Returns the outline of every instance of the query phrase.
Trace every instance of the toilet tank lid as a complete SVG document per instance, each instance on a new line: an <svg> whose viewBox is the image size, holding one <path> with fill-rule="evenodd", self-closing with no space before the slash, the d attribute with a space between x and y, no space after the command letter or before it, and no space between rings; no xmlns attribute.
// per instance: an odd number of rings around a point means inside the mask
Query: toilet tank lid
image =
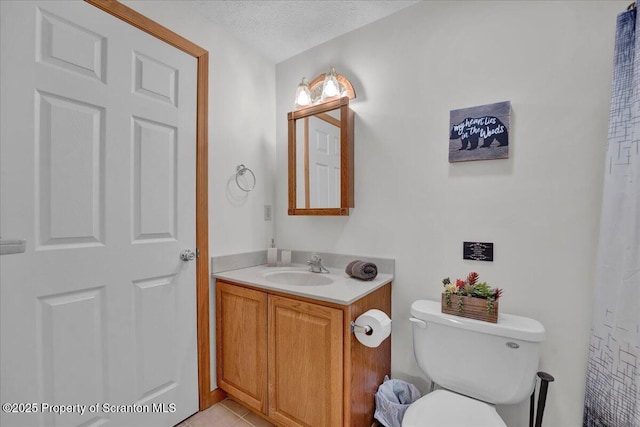
<svg viewBox="0 0 640 427"><path fill-rule="evenodd" d="M417 300L411 306L411 315L426 322L432 322L448 326L515 339L532 342L541 342L545 340L546 336L544 326L536 320L530 318L514 315L500 313L498 317L498 323L493 323L446 314L441 312L441 302L425 300Z"/></svg>

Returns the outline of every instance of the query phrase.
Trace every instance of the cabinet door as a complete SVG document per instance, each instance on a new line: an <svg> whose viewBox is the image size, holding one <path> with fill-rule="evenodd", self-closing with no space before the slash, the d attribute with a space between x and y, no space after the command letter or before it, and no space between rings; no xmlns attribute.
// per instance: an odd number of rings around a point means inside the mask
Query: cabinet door
<svg viewBox="0 0 640 427"><path fill-rule="evenodd" d="M269 310L269 416L283 426L337 427L343 425L343 314L341 310L270 295L268 304Z"/></svg>
<svg viewBox="0 0 640 427"><path fill-rule="evenodd" d="M262 292L231 285L223 282L217 282L216 286L217 380L220 387L232 396L258 411L266 414L267 406L266 398L267 388L267 294Z"/></svg>

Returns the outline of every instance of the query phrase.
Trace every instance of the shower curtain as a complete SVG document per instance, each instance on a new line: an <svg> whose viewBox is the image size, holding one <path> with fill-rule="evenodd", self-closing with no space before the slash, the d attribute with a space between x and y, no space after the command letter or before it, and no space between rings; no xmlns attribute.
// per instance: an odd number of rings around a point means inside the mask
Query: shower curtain
<svg viewBox="0 0 640 427"><path fill-rule="evenodd" d="M583 421L583 426L640 427L640 146L640 40L636 33L637 19L637 9L632 9L618 15L617 25L607 151L596 272L595 300L589 353Z"/></svg>

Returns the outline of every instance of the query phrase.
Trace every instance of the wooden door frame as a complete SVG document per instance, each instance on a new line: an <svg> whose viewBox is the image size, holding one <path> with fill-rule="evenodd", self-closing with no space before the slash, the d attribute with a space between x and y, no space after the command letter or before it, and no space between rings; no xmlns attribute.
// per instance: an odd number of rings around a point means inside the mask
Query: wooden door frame
<svg viewBox="0 0 640 427"><path fill-rule="evenodd" d="M224 393L218 389L211 391L209 317L209 289L210 285L208 243L208 96L209 54L206 50L116 0L83 0L88 3L196 58L197 62L197 99L196 122L196 246L199 251L199 256L196 261L196 297L199 409L203 410L224 397Z"/></svg>

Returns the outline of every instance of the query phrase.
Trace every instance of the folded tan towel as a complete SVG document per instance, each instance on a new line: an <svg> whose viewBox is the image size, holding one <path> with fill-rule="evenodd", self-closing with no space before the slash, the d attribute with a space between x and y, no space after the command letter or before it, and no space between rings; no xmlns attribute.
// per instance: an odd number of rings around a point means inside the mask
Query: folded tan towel
<svg viewBox="0 0 640 427"><path fill-rule="evenodd" d="M373 280L377 275L377 267L374 263L356 260L349 263L345 269L345 272L350 276L362 280Z"/></svg>
<svg viewBox="0 0 640 427"><path fill-rule="evenodd" d="M353 276L352 273L353 266L357 263L363 262L360 260L355 260L353 261L352 261L346 266L345 271L347 275L352 276Z"/></svg>

